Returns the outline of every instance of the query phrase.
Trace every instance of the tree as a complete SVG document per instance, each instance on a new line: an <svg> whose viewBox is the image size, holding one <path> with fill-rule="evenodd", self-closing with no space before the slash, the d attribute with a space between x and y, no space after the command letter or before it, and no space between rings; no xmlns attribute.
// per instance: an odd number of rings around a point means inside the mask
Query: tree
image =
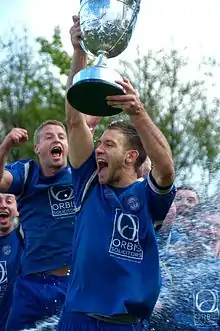
<svg viewBox="0 0 220 331"><path fill-rule="evenodd" d="M189 180L192 172L204 172L205 176L201 176L204 181L209 182L213 172L219 169L219 159L220 133L218 129L220 124L219 99L209 93L213 85L213 71L219 66L213 58L205 59L200 65L200 77L191 80L186 74L189 67L189 60L184 56L179 54L176 50L168 51L150 52L144 56L140 56L139 51L134 62L120 61L120 68L121 74L129 78L139 93L142 101L153 120L164 133L168 140L173 153L177 174L178 181ZM61 75L66 79L70 68L71 58L64 49L62 42L59 27L54 30L51 42L43 38L38 38L39 54L35 55L28 44L27 34L20 38L14 34L9 42L5 43L1 42L1 48L4 52L5 56L0 65L1 80L0 85L0 105L2 128L3 135L14 126L26 127L32 136L34 128L44 120L52 118L64 121L64 101L65 87L61 82ZM31 143L18 152L11 155L11 159L33 156ZM102 131L111 120L127 117L122 113L113 118L103 118L97 130L96 137L100 135ZM89 58L88 66L92 64L93 59Z"/></svg>
<svg viewBox="0 0 220 331"><path fill-rule="evenodd" d="M55 27L51 42L50 42L46 39L42 37L37 38L37 42L39 43L40 47L40 54L46 57L48 61L54 65L58 70L60 75L63 75L68 76L69 74L71 63L71 58L68 54L64 49L62 41L61 36L60 28L58 27L59 26ZM88 57L88 66L92 65L94 61L94 57Z"/></svg>
<svg viewBox="0 0 220 331"><path fill-rule="evenodd" d="M192 171L205 171L209 174L216 170L218 166L220 147L220 137L219 128L220 122L219 99L213 96L209 96L209 89L213 83L213 68L219 65L212 59L205 60L200 66L200 78L196 79L190 79L190 75L187 72L189 64L188 59L180 55L175 49L168 52L162 50L158 52L149 52L146 56L140 57L139 52L133 64L126 61L121 61L120 65L122 74L129 78L139 93L141 99L154 123L160 128L167 138L173 153L177 175L177 178L181 181L187 178L190 182Z"/></svg>
<svg viewBox="0 0 220 331"><path fill-rule="evenodd" d="M175 50L168 52L162 50L158 52L150 52L145 56L141 57L138 51L134 62L120 61L120 71L122 75L128 77L139 92L142 101L153 120L167 137L173 153L178 180L182 182L185 178L190 182L192 172L200 171L207 175L201 177L208 183L210 179L210 175L218 169L220 133L218 133L220 116L219 107L219 99L214 97L210 97L208 93L208 87L212 87L213 69L218 67L218 63L213 59L204 59L203 63L199 64L200 70L200 77L196 79L183 78L184 74L186 75L189 65L189 60L186 56L181 55ZM58 68L60 74L68 75L70 66L70 56L64 51L59 28L56 28L51 43L41 37L39 40L41 47L40 53L48 56L52 64ZM127 117L123 113L113 118L103 118L97 130L95 137L99 136L108 123L113 119L123 118Z"/></svg>
<svg viewBox="0 0 220 331"><path fill-rule="evenodd" d="M64 120L64 97L63 88L59 78L57 78L51 69L50 64L46 59L37 55L29 45L27 35L27 31L24 31L24 35L19 37L11 30L11 39L6 42L0 40L0 49L2 52L3 58L0 63L0 72L1 76L0 87L0 109L1 131L0 137L1 139L14 127L23 127L28 130L30 137L30 141L26 144L18 149L14 149L9 156L8 161L13 161L21 158L34 157L32 142L33 132L40 123L50 118L60 120Z"/></svg>
<svg viewBox="0 0 220 331"><path fill-rule="evenodd" d="M37 38L37 42L39 43L40 47L40 51L41 56L44 56L58 71L61 76L63 75L65 76L64 80L67 80L67 76L68 76L70 72L71 58L68 54L64 49L61 37L60 29L61 28L57 27L54 29L54 33L52 37L52 41L50 42L44 38L42 37ZM98 127L96 131L95 138L99 136L106 126L111 120L112 119L107 118L103 118L100 125ZM93 65L94 61L94 57L88 56L88 61L87 66L89 66ZM114 116L114 120L123 117L121 114L117 116ZM62 88L65 90L65 87Z"/></svg>

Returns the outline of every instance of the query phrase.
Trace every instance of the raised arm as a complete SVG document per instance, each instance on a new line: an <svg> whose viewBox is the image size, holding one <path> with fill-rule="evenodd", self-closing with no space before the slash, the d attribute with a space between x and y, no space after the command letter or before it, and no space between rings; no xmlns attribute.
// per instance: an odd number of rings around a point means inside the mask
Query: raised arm
<svg viewBox="0 0 220 331"><path fill-rule="evenodd" d="M93 148L93 136L91 131L86 122L85 116L70 105L66 99L66 112L68 132L69 148L69 156L70 162L72 166L77 168L83 164L88 158L92 154ZM87 56L82 49L79 41L81 37L80 23L78 16L73 16L73 25L70 30L71 40L73 46L74 52L71 67L71 71L67 81L67 90L71 87L73 78L76 73L81 70L85 68L87 60Z"/></svg>
<svg viewBox="0 0 220 331"><path fill-rule="evenodd" d="M19 128L15 128L11 130L11 131L5 138L1 144L0 147L0 192L7 192L12 184L13 178L12 174L8 171L4 169L5 163L8 155L12 147L26 141L28 138L28 134L26 130L24 129Z"/></svg>
<svg viewBox="0 0 220 331"><path fill-rule="evenodd" d="M174 168L171 150L166 139L162 133L157 126L153 123L148 114L145 110L136 93L133 87L127 79L122 82L118 82L124 89L127 95L120 96L116 96L108 97L108 102L112 107L121 108L128 113L131 121L135 127L141 139L144 148L152 163L152 175L157 184L161 187L166 187L172 184L174 180Z"/></svg>

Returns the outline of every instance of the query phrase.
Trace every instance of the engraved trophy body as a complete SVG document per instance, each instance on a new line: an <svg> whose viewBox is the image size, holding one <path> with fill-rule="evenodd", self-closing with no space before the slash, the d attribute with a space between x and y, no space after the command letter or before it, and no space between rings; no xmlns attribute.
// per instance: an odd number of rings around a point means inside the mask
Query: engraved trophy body
<svg viewBox="0 0 220 331"><path fill-rule="evenodd" d="M106 97L112 95L120 95L124 94L122 87L115 82L117 80L122 80L122 77L115 71L107 67L107 59L115 57L121 54L127 47L132 35L133 30L136 24L137 18L140 8L140 4L141 0L80 0L80 23L83 34L83 38L81 45L85 52L89 53L97 57L94 65L80 71L74 76L72 85L67 93L67 99L70 104L80 112L96 116L111 116L119 113L123 110L110 107L106 101Z"/></svg>

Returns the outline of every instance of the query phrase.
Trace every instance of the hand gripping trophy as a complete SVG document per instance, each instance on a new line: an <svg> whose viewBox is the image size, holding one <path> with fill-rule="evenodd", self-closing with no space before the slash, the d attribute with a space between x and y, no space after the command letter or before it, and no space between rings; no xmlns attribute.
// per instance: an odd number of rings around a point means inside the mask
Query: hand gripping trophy
<svg viewBox="0 0 220 331"><path fill-rule="evenodd" d="M72 85L67 93L67 98L69 103L80 112L96 116L111 116L120 113L122 110L118 108L113 108L108 105L106 101L107 96L124 94L122 87L116 83L116 80L122 80L122 77L116 72L107 67L107 59L115 57L121 54L127 47L132 35L140 8L140 4L141 0L81 0L80 5L80 19L81 29L83 33L83 40L81 40L81 45L85 52L97 57L95 65L84 69L80 71L74 76Z"/></svg>

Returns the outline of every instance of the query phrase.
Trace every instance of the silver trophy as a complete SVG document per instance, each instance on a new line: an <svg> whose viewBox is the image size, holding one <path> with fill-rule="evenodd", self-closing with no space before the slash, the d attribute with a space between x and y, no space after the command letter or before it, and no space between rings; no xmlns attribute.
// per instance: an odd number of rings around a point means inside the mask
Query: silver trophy
<svg viewBox="0 0 220 331"><path fill-rule="evenodd" d="M83 35L83 40L81 40L81 45L85 52L96 57L95 65L84 69L80 71L74 76L72 85L67 94L67 98L69 103L80 112L96 116L111 116L119 113L123 110L118 108L113 108L107 104L106 99L107 96L124 94L123 88L115 82L123 78L116 72L107 67L107 59L115 57L122 53L127 47L132 35L140 8L140 4L141 0L81 0L80 5L80 22Z"/></svg>

